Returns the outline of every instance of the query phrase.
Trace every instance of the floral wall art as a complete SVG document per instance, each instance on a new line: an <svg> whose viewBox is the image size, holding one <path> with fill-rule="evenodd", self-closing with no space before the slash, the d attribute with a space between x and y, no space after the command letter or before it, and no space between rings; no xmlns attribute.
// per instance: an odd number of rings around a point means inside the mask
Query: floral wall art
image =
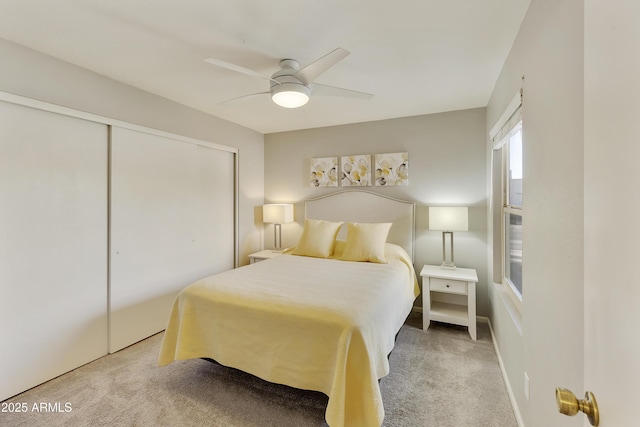
<svg viewBox="0 0 640 427"><path fill-rule="evenodd" d="M407 152L395 153L375 154L375 186L385 186L408 185L408 154Z"/></svg>
<svg viewBox="0 0 640 427"><path fill-rule="evenodd" d="M408 152L392 153L340 156L340 170L338 174L338 157L330 157L312 158L310 168L310 187L335 187L340 186L344 187L365 186L389 186L408 185Z"/></svg>
<svg viewBox="0 0 640 427"><path fill-rule="evenodd" d="M356 186L367 186L371 185L371 155L354 155L352 156L345 156L341 157L341 184L343 187Z"/></svg>
<svg viewBox="0 0 640 427"><path fill-rule="evenodd" d="M325 157L323 158L311 158L310 177L310 186L315 187L338 187L338 157Z"/></svg>

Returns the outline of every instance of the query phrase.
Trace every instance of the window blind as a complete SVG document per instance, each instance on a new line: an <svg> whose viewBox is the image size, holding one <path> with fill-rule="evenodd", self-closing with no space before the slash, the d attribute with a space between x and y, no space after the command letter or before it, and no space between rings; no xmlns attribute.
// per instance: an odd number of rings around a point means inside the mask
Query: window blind
<svg viewBox="0 0 640 427"><path fill-rule="evenodd" d="M493 143L493 150L501 148L509 134L522 119L522 94L519 90L492 129L490 133L490 137Z"/></svg>

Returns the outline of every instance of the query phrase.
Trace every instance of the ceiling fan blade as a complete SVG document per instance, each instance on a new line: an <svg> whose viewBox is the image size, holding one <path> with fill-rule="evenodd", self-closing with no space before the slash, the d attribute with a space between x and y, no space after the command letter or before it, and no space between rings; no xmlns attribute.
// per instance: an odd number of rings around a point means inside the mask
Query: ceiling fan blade
<svg viewBox="0 0 640 427"><path fill-rule="evenodd" d="M263 95L270 95L270 92L266 91L268 92L264 92L256 93L245 95L238 97L233 98L223 101L217 103L216 105L219 105L238 100L245 98L254 97L254 96Z"/></svg>
<svg viewBox="0 0 640 427"><path fill-rule="evenodd" d="M263 78L261 79L271 80L270 77L264 76L253 70L234 64L218 59L209 57L202 60L209 64L224 68L245 74L254 77Z"/></svg>
<svg viewBox="0 0 640 427"><path fill-rule="evenodd" d="M346 89L320 84L315 83L311 85L312 95L327 96L334 96L351 98L369 100L375 95L368 93Z"/></svg>
<svg viewBox="0 0 640 427"><path fill-rule="evenodd" d="M308 85L316 79L320 75L326 71L338 62L350 54L350 52L342 48L338 48L310 64L293 74L297 78L301 79L304 83Z"/></svg>

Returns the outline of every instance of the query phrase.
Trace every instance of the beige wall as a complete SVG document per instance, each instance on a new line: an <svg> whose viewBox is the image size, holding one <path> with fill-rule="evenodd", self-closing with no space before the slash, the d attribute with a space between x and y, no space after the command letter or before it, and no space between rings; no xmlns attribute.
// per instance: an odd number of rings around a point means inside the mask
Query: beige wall
<svg viewBox="0 0 640 427"><path fill-rule="evenodd" d="M583 390L583 274L584 268L583 171L584 157L583 134L583 2L576 0L566 1L532 0L521 29L503 69L487 108L487 124L490 129L521 86L524 74L523 126L524 156L523 286L524 290L522 316L515 316L503 297L500 286L488 285L492 308L491 319L510 385L522 420L526 426L582 425L583 419L561 418L556 408L554 388L560 386L571 388L578 394ZM530 377L530 401L526 400L524 392L524 372Z"/></svg>
<svg viewBox="0 0 640 427"><path fill-rule="evenodd" d="M247 255L259 249L261 244L262 227L254 222L254 208L261 205L263 200L263 167L264 163L263 136L259 133L115 81L0 38L0 55L2 62L0 69L0 91L11 93L164 131L234 147L239 150L239 240L240 263L248 263Z"/></svg>
<svg viewBox="0 0 640 427"><path fill-rule="evenodd" d="M458 266L477 268L480 281L478 288L478 315L488 315L486 256L486 213L487 197L484 179L487 166L485 156L486 120L484 108L473 109L436 114L265 135L265 202L296 202L296 223L283 225L283 246L295 245L300 234L303 220L303 200L342 189L311 188L308 177L311 158L320 157L397 152L405 151L409 153L409 185L384 188L372 186L365 189L400 199L411 200L416 203L416 242L415 265L418 272L424 264L439 264L441 260L441 233L427 230L428 206L452 204L470 206L470 231L455 233L455 259ZM273 230L268 226L265 230L265 247L273 247Z"/></svg>

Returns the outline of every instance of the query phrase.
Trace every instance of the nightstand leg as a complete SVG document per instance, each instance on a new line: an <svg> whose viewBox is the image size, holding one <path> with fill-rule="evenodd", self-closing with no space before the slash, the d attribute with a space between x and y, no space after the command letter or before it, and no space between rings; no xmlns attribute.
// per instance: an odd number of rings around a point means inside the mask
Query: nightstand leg
<svg viewBox="0 0 640 427"><path fill-rule="evenodd" d="M423 321L423 332L427 332L430 325L430 306L431 308L430 299L430 289L429 280L423 280L423 286L422 290L423 298L422 297L423 303L422 311Z"/></svg>
<svg viewBox="0 0 640 427"><path fill-rule="evenodd" d="M469 332L472 339L475 340L477 339L477 330L476 307L476 289L474 283L469 283L467 287L468 289L468 305L469 327Z"/></svg>

